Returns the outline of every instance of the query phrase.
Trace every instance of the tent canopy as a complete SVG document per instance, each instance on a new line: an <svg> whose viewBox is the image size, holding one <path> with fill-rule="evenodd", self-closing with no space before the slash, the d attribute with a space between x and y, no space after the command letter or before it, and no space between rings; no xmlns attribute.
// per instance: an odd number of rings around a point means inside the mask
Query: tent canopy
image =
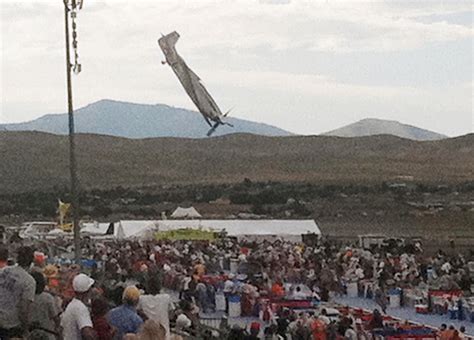
<svg viewBox="0 0 474 340"><path fill-rule="evenodd" d="M175 211L172 213L171 218L201 218L202 216L203 215L199 214L197 210L193 207L187 208L177 207Z"/></svg>
<svg viewBox="0 0 474 340"><path fill-rule="evenodd" d="M110 223L103 223L93 222L91 223L84 223L82 224L81 233L95 235L105 235L110 227Z"/></svg>
<svg viewBox="0 0 474 340"><path fill-rule="evenodd" d="M132 238L144 238L154 231L158 231L157 224L158 221L148 220L123 220L118 223L113 235L119 239Z"/></svg>

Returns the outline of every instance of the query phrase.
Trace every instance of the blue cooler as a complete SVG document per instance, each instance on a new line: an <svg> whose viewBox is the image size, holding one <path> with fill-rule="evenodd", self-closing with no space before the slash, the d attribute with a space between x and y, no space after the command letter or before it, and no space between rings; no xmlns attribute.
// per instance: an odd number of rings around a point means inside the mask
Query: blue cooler
<svg viewBox="0 0 474 340"><path fill-rule="evenodd" d="M229 309L228 316L229 318L236 317L240 317L241 313L241 301L240 296L236 295L232 295L231 297L230 295L228 299L229 303Z"/></svg>

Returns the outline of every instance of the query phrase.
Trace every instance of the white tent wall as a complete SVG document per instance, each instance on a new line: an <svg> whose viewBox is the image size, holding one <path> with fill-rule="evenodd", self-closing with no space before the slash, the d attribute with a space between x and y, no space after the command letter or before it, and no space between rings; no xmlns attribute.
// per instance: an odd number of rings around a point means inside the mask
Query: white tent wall
<svg viewBox="0 0 474 340"><path fill-rule="evenodd" d="M321 232L314 220L161 220L156 223L158 223L158 230L163 231L187 228L192 229L199 229L219 231L225 230L229 236L240 238L254 239L275 238L279 237L288 240L297 242L302 240L301 234L313 233L321 236Z"/></svg>
<svg viewBox="0 0 474 340"><path fill-rule="evenodd" d="M118 225L114 231L114 236L118 239L138 238L142 237L146 234L148 234L154 230L157 230L157 221L151 220L137 220L139 221L131 220L123 220L116 224Z"/></svg>
<svg viewBox="0 0 474 340"><path fill-rule="evenodd" d="M224 230L232 237L260 240L264 238L271 239L281 238L293 241L301 241L301 235L311 233L321 236L321 232L314 220L123 220L115 223L114 236L118 239L141 238L148 238L152 235L154 231L165 231L181 229L197 229L210 230L218 232ZM110 225L101 223L99 228L105 234L107 229L102 225ZM97 230L97 228L92 226L86 226L90 229Z"/></svg>

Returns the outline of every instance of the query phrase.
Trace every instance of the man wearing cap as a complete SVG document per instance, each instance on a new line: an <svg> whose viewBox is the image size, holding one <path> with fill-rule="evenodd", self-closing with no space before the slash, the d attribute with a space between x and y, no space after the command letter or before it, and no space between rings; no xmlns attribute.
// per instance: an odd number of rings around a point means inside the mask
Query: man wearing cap
<svg viewBox="0 0 474 340"><path fill-rule="evenodd" d="M140 296L140 292L136 286L129 286L124 289L122 300L124 304L111 310L107 315L107 317L109 324L117 329L114 339L121 340L125 334L136 334L143 323L143 319L137 314L136 307L139 301Z"/></svg>
<svg viewBox="0 0 474 340"><path fill-rule="evenodd" d="M35 295L36 282L28 272L30 266L33 260L33 250L29 247L22 247L18 249L17 258L18 265L3 268L0 272L0 339L7 339L11 337L22 337L28 326L28 305L34 301Z"/></svg>
<svg viewBox="0 0 474 340"><path fill-rule="evenodd" d="M90 296L90 291L94 283L93 279L82 273L75 276L73 280L72 285L75 295L72 301L68 305L62 316L61 323L63 330L63 338L69 340L91 340L96 339L96 335L93 326L90 313L86 305Z"/></svg>

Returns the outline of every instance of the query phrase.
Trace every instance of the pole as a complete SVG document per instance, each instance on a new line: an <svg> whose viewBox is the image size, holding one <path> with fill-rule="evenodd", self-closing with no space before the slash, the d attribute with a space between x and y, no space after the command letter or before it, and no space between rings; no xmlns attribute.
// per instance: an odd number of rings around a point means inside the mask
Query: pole
<svg viewBox="0 0 474 340"><path fill-rule="evenodd" d="M70 62L70 52L69 29L69 13L68 0L64 0L65 20L65 32L66 54L66 65L67 87L68 109L69 139L69 152L70 174L70 184L73 222L74 246L75 257L76 263L79 263L81 257L80 242L79 208L78 198L77 177L75 149L74 113L73 109L72 86L71 73L72 65Z"/></svg>

